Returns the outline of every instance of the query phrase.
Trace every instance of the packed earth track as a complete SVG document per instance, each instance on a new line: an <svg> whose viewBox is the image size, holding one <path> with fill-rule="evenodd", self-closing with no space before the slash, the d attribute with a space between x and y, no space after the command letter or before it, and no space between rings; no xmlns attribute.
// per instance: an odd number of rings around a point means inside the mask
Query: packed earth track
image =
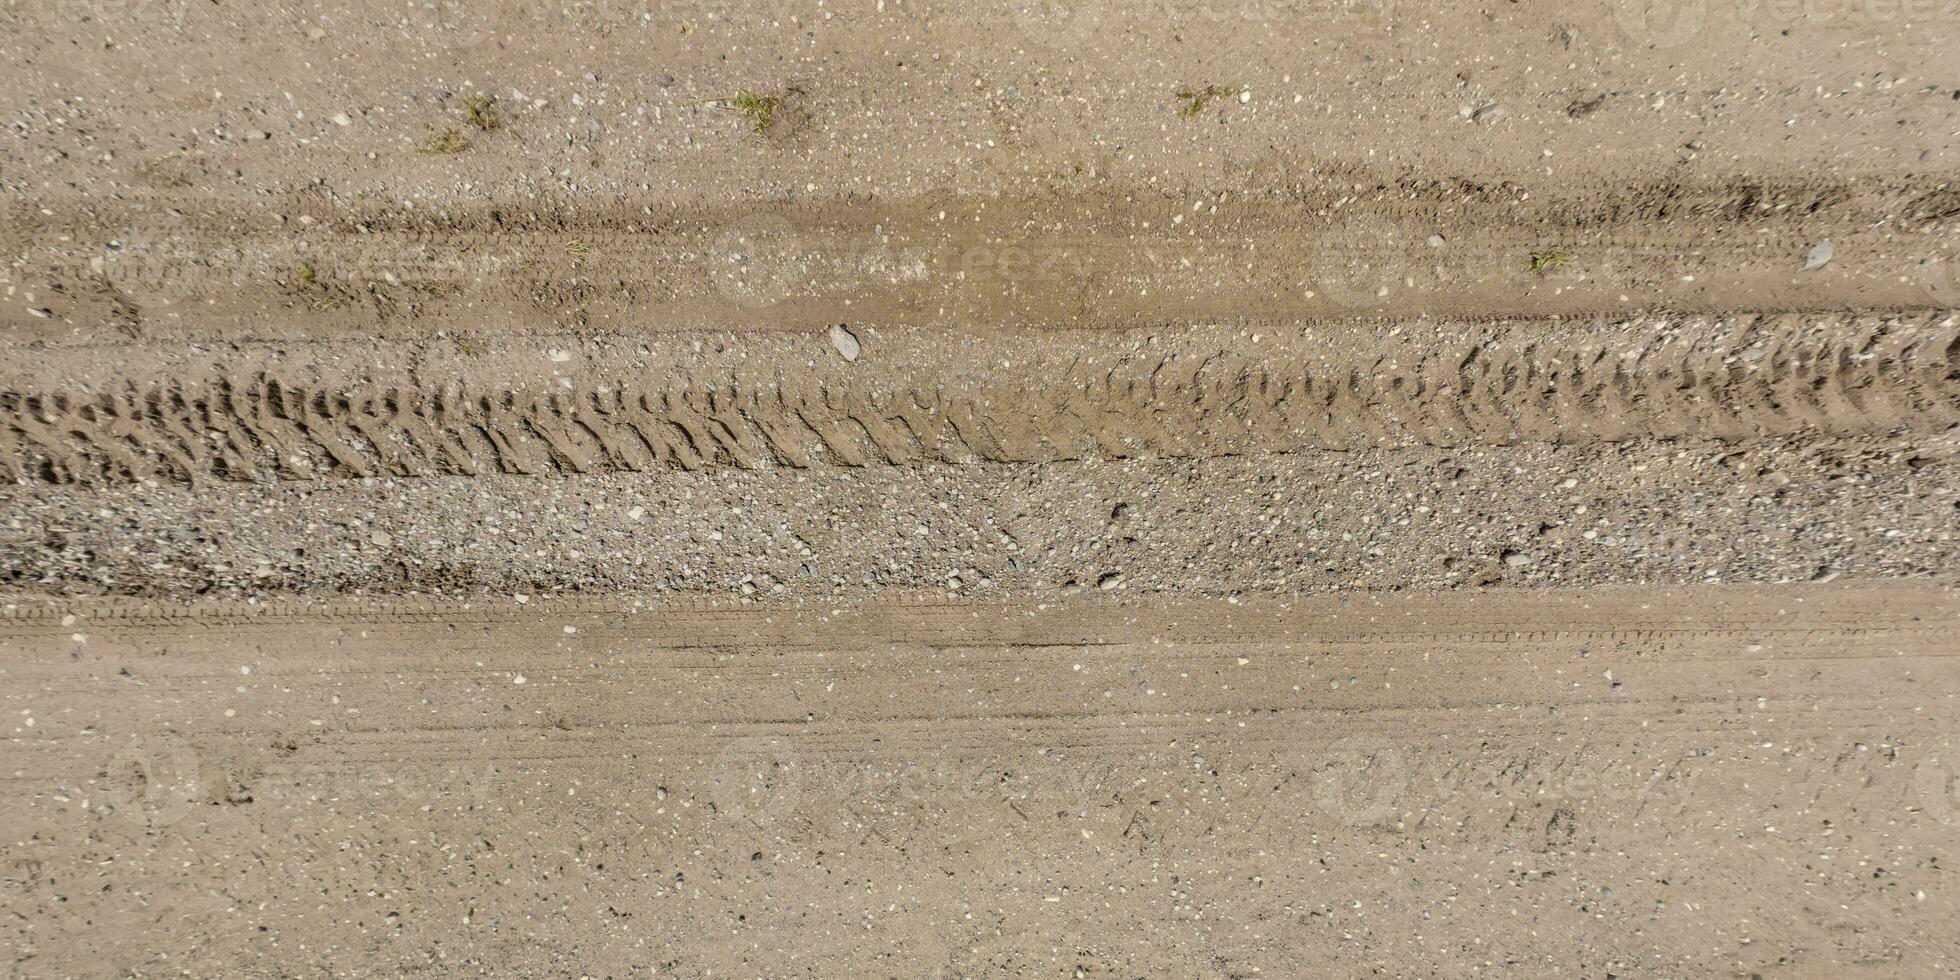
<svg viewBox="0 0 1960 980"><path fill-rule="evenodd" d="M0 2L0 714L5 715L0 892L8 977L298 977L1926 977L1960 973L1960 713L1960 101L1954 4L1315 0L1248 3L695 0L686 3Z"/></svg>

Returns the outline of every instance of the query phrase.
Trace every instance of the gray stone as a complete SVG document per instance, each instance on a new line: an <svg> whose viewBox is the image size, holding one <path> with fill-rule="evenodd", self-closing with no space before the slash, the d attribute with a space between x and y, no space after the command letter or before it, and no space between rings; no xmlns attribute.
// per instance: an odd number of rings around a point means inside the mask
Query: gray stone
<svg viewBox="0 0 1960 980"><path fill-rule="evenodd" d="M843 324L832 325L829 331L829 338L832 344L838 352L846 361L855 362L861 353L861 345L853 333Z"/></svg>

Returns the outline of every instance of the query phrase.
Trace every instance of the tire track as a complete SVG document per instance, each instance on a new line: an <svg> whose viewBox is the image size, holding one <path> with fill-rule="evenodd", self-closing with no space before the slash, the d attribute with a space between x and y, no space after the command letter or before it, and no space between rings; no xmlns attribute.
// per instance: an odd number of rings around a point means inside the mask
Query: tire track
<svg viewBox="0 0 1960 980"><path fill-rule="evenodd" d="M330 384L272 370L249 370L205 380L129 381L89 391L0 390L0 478L83 485L138 480L201 481L617 472L680 469L1049 462L1087 457L1182 457L1420 445L1448 446L1693 437L1737 440L1809 432L1845 435L1960 422L1960 333L1948 313L1910 317L1851 317L1818 331L1802 317L1724 318L1712 331L1623 324L1610 332L1570 329L1527 336L1498 325L1462 339L1434 339L1331 355L1303 335L1245 352L1215 338L1145 338L1068 353L1039 354L1008 372L969 371L987 352L963 351L920 362L787 372L783 367L730 365L711 377L686 370L550 390L452 377L436 383L410 378Z"/></svg>

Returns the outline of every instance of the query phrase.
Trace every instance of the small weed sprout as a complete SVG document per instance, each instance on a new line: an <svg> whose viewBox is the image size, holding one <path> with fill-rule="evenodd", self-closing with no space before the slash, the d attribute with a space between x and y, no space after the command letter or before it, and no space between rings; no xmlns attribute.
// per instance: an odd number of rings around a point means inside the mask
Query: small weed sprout
<svg viewBox="0 0 1960 980"><path fill-rule="evenodd" d="M452 127L436 132L431 125L432 135L418 145L418 152L429 155L448 155L460 153L472 146L470 139L459 130Z"/></svg>
<svg viewBox="0 0 1960 980"><path fill-rule="evenodd" d="M495 96L473 94L464 97L465 116L466 122L478 131L486 133L493 132L501 128L502 120L495 110Z"/></svg>
<svg viewBox="0 0 1960 980"><path fill-rule="evenodd" d="M716 104L732 108L749 119L752 130L759 134L766 134L778 122L778 115L784 104L784 96L777 94L758 93L744 88L732 97L720 97L697 100L685 104L692 105Z"/></svg>
<svg viewBox="0 0 1960 980"><path fill-rule="evenodd" d="M1209 84L1201 88L1186 87L1176 92L1176 98L1183 103L1179 110L1179 115L1187 118L1197 116L1212 102L1218 99L1235 97L1241 92L1237 86L1224 86Z"/></svg>

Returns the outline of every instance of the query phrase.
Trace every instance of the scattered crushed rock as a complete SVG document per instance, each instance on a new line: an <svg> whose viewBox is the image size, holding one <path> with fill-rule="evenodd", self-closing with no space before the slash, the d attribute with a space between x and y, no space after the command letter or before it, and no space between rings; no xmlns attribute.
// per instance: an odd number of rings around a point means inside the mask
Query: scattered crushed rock
<svg viewBox="0 0 1960 980"><path fill-rule="evenodd" d="M1951 525L1960 482L1950 478L1960 434L1921 438L1794 438L1747 445L1707 441L1364 450L1170 460L1079 460L1033 467L1009 464L789 468L569 476L512 475L228 484L221 493L179 485L128 484L48 493L43 485L0 486L0 560L7 592L134 595L151 597L406 594L457 597L606 592L776 600L871 596L890 590L1037 597L1077 586L1212 596L1441 589L1490 584L1575 585L1709 581L1804 582L1820 575L1926 576L1960 565Z"/></svg>

